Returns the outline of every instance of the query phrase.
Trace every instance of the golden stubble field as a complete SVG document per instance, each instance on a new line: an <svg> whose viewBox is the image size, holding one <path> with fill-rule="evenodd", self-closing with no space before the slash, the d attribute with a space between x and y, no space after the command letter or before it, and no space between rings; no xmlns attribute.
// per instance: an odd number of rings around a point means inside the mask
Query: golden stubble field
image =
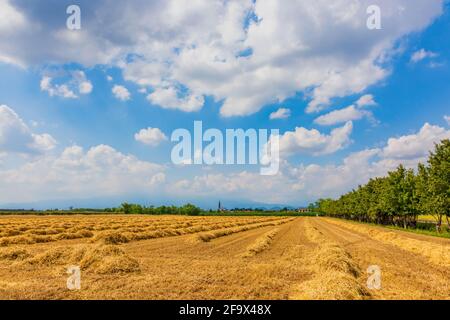
<svg viewBox="0 0 450 320"><path fill-rule="evenodd" d="M140 216L106 215L86 216L0 216L0 299L450 299L450 240L430 237L327 218ZM367 288L367 267L376 265L381 269L381 289L375 290ZM67 289L68 270L69 266L77 266L81 271L81 290Z"/></svg>

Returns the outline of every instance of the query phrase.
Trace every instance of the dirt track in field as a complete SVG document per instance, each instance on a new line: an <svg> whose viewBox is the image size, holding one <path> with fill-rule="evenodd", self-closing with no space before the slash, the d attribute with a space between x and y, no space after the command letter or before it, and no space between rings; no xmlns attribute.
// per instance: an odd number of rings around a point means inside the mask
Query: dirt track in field
<svg viewBox="0 0 450 320"><path fill-rule="evenodd" d="M450 299L450 270L447 266L445 252L450 252L450 240L420 236L362 225L354 227L353 223L319 218L297 218L284 224L264 226L219 237L206 242L200 240L197 233L124 243L116 246L139 264L139 272L103 274L87 271L82 271L82 288L79 292L66 290L66 264L33 265L20 262L0 261L0 298L15 299L91 299L96 298L123 299ZM31 244L24 247L34 254L52 249L56 244L64 247L91 246L86 238L48 243ZM378 265L381 269L382 288L378 290L368 290L366 283L368 276L366 271L369 265ZM429 255L420 248L398 247L401 239L414 239L413 246L431 245L436 249L442 248L443 260ZM379 233L373 233L373 229L380 229Z"/></svg>
<svg viewBox="0 0 450 320"><path fill-rule="evenodd" d="M373 298L378 299L450 299L450 270L444 267L440 267L430 263L425 257L404 250L393 245L388 244L375 240L366 234L356 232L328 222L322 219L318 219L310 222L320 230L328 237L340 245L351 255L357 264L365 271L369 265L376 265L380 266L382 273L382 289L371 291ZM401 232L401 237L410 238L409 234ZM450 251L450 241L446 241L446 247ZM421 237L430 241L434 241L434 238L425 237ZM367 279L361 279L362 282Z"/></svg>

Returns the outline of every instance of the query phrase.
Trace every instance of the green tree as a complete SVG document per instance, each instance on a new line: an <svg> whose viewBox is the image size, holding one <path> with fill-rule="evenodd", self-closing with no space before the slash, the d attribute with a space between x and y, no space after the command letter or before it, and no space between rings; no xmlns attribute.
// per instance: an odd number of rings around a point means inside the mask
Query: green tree
<svg viewBox="0 0 450 320"><path fill-rule="evenodd" d="M124 202L126 203L122 203L120 208L123 213L126 214L130 214L131 212L131 206L132 208L131 204Z"/></svg>
<svg viewBox="0 0 450 320"><path fill-rule="evenodd" d="M389 172L386 177L371 179L367 184L341 196L338 200L326 199L319 199L315 205L321 213L334 217L387 224L401 225L405 228L416 225L419 213L434 215L437 221L437 230L440 232L444 216L450 226L450 140L447 139L436 145L434 151L430 153L427 166L420 164L417 173L400 165L395 171Z"/></svg>
<svg viewBox="0 0 450 320"><path fill-rule="evenodd" d="M439 144L435 145L435 151L430 153L428 164L428 177L429 193L428 208L430 208L430 214L433 214L437 220L437 228L440 233L441 230L443 217L445 216L448 222L450 214L450 140L446 139Z"/></svg>
<svg viewBox="0 0 450 320"><path fill-rule="evenodd" d="M187 204L180 208L181 209L181 213L186 215L195 216L199 215L201 213L201 209L192 204Z"/></svg>

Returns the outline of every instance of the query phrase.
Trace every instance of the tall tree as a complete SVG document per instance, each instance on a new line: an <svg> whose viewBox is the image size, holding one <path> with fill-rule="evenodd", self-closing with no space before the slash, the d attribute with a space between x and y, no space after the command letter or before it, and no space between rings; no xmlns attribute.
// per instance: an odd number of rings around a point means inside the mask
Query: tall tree
<svg viewBox="0 0 450 320"><path fill-rule="evenodd" d="M435 150L431 153L428 161L429 169L428 179L430 195L430 203L437 218L437 227L440 232L441 230L443 216L447 217L447 222L450 215L450 140L446 139L439 144L435 145Z"/></svg>

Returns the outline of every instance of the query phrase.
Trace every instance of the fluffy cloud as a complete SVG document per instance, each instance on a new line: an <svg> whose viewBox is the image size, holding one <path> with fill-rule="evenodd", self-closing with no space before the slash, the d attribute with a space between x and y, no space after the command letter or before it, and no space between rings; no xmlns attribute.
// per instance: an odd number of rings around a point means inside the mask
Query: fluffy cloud
<svg viewBox="0 0 450 320"><path fill-rule="evenodd" d="M92 84L86 77L85 72L77 70L69 72L69 80L65 83L57 84L53 84L53 78L47 75L42 77L40 84L40 90L48 93L51 97L56 96L63 97L61 98L75 99L79 97L78 94L82 95L86 95L92 92L93 88Z"/></svg>
<svg viewBox="0 0 450 320"><path fill-rule="evenodd" d="M80 94L88 94L92 92L93 88L93 86L91 82L87 81L84 81L79 84L79 90Z"/></svg>
<svg viewBox="0 0 450 320"><path fill-rule="evenodd" d="M319 155L331 154L347 146L351 141L350 136L352 132L353 128L352 122L347 122L343 127L337 128L331 131L330 135L323 134L315 129L308 130L308 129L301 127L297 127L294 132L289 131L280 136L279 140L280 152L281 155L301 154L302 153L310 154L318 156Z"/></svg>
<svg viewBox="0 0 450 320"><path fill-rule="evenodd" d="M272 120L279 119L285 119L289 118L291 114L291 110L289 109L283 108L279 108L278 110L270 114L269 118Z"/></svg>
<svg viewBox="0 0 450 320"><path fill-rule="evenodd" d="M315 123L321 125L328 126L362 119L363 118L368 118L372 122L376 121L375 120L371 111L361 109L366 107L376 105L373 95L364 95L353 105L351 105L343 109L333 111L319 117L314 120Z"/></svg>
<svg viewBox="0 0 450 320"><path fill-rule="evenodd" d="M158 88L152 93L147 96L147 99L153 104L158 105L164 108L169 109L176 109L181 110L187 112L192 112L200 110L204 104L204 100L203 96L188 94L183 97L180 97L176 89L172 87L166 88Z"/></svg>
<svg viewBox="0 0 450 320"><path fill-rule="evenodd" d="M158 128L154 128L148 127L150 128L140 130L139 132L134 135L136 141L138 141L151 146L156 146L160 144L161 142L166 141L168 140L167 136Z"/></svg>
<svg viewBox="0 0 450 320"><path fill-rule="evenodd" d="M72 90L70 90L68 86L64 84L60 85L53 85L52 82L52 78L47 76L45 76L41 79L40 86L41 91L46 91L51 97L56 96L62 97L65 98L70 98L74 99L78 97L77 96Z"/></svg>
<svg viewBox="0 0 450 320"><path fill-rule="evenodd" d="M444 118L444 119L450 127L450 116L445 115Z"/></svg>
<svg viewBox="0 0 450 320"><path fill-rule="evenodd" d="M0 38L8 39L9 38L18 32L24 32L27 25L27 21L23 14L13 6L9 2L8 0L0 0ZM14 64L24 68L24 62L17 58L13 55L9 54L3 54L3 50L0 50L0 62L4 62Z"/></svg>
<svg viewBox="0 0 450 320"><path fill-rule="evenodd" d="M357 106L363 108L361 107L372 106L377 105L376 101L374 99L373 95L369 94L367 94L358 99L358 100L356 103Z"/></svg>
<svg viewBox="0 0 450 320"><path fill-rule="evenodd" d="M0 0L0 32L13 32L14 30L21 29L26 26L26 20L22 13L17 10L10 4L8 0Z"/></svg>
<svg viewBox="0 0 450 320"><path fill-rule="evenodd" d="M372 149L351 154L339 165L317 165L317 164L293 166L283 161L282 169L276 176L262 176L255 172L245 171L227 174L221 173L209 173L197 176L190 180L184 179L177 182L173 188L173 192L190 196L206 196L228 197L240 199L245 195L245 199L249 201L278 204L289 203L299 205L314 201L322 197L336 197L358 185L367 182L371 177L386 174L385 169L372 163L379 153L380 149Z"/></svg>
<svg viewBox="0 0 450 320"><path fill-rule="evenodd" d="M331 98L336 97L344 97L344 96L364 91L368 87L374 84L387 76L387 71L375 65L370 64L366 61L359 66L349 67L349 69L344 72L330 75L321 85L314 90L314 99L309 104L306 110L309 113L319 112L324 109L330 104Z"/></svg>
<svg viewBox="0 0 450 320"><path fill-rule="evenodd" d="M112 92L116 98L122 101L126 101L130 99L131 95L129 91L126 87L120 85L116 85L112 88Z"/></svg>
<svg viewBox="0 0 450 320"><path fill-rule="evenodd" d="M450 139L450 131L438 126L434 126L426 123L417 134L408 135L389 139L387 145L383 150L384 157L398 159L398 158L405 159L411 159L423 157L427 155L429 150L433 149L435 143L437 143L444 139Z"/></svg>
<svg viewBox="0 0 450 320"><path fill-rule="evenodd" d="M41 201L42 200L67 199L68 195L74 199L130 194L145 194L156 188L165 180L164 167L148 162L141 161L130 155L124 155L108 145L98 145L86 151L78 146L67 147L59 156L49 156L41 157L16 168L0 171L0 180L4 183L0 184L0 202L4 203ZM20 194L16 190L21 190Z"/></svg>
<svg viewBox="0 0 450 320"><path fill-rule="evenodd" d="M223 197L227 196L240 198L245 195L247 200L265 203L281 203L304 204L322 197L337 197L366 182L371 178L382 176L393 170L401 163L408 168L415 168L419 162L425 162L429 151L434 148L432 141L437 142L446 137L450 137L450 131L426 123L420 131L415 134L394 139L402 141L415 139L421 141L414 146L415 152L399 149L393 150L393 140L389 139L384 147L364 150L352 153L345 158L338 164L314 164L294 166L285 161L281 161L281 169L277 175L268 177L259 175L259 173L246 171L226 174L210 172L206 174L197 176L190 180L184 179L175 183L173 191L180 194Z"/></svg>
<svg viewBox="0 0 450 320"><path fill-rule="evenodd" d="M352 105L348 107L343 109L333 111L327 114L321 116L315 119L314 122L320 125L325 125L327 126L361 119L365 117L372 117L372 113L369 111L357 109L355 106Z"/></svg>
<svg viewBox="0 0 450 320"><path fill-rule="evenodd" d="M450 138L450 131L440 127L431 125L426 123L416 134L403 136L389 139L384 147L380 148L365 150L351 154L339 165L315 165L301 166L291 171L299 180L298 184L299 188L310 195L310 198L327 197L334 197L342 194L361 184L366 183L370 178L386 175L388 171L394 170L398 165L402 164L409 168L415 168L419 162L425 162L427 158L429 151L434 149L434 143L438 143L443 139Z"/></svg>
<svg viewBox="0 0 450 320"><path fill-rule="evenodd" d="M33 133L21 118L12 109L5 105L0 105L0 153L8 153L31 154L42 153L50 150L54 148L56 144L55 139L50 135L45 133L43 134L39 134Z"/></svg>
<svg viewBox="0 0 450 320"><path fill-rule="evenodd" d="M413 53L411 57L411 62L416 63L428 58L433 58L437 56L437 54L431 51L428 51L422 48L422 49L419 50Z"/></svg>
<svg viewBox="0 0 450 320"><path fill-rule="evenodd" d="M211 197L232 198L267 203L282 203L303 204L321 197L336 197L373 177L382 176L402 163L411 168L426 160L427 152L433 148L433 143L450 137L450 131L440 127L425 124L417 133L396 138L389 139L384 146L352 153L339 164L321 164L293 165L282 159L279 173L274 176L262 176L257 172L246 171L236 172L215 172L216 168L211 168L207 173L173 182L167 179L164 166L142 161L131 155L126 155L107 145L99 145L86 150L78 146L69 147L59 154L47 154L40 157L30 158L28 162L6 169L3 164L0 169L0 199L0 203L29 202L50 199L67 199L67 194L74 198L84 198L133 194L160 191L162 195L178 196L186 198ZM311 130L299 128L282 136L281 143L285 150L298 153L321 154L332 151L338 145L345 145L349 140L350 123L327 135ZM3 115L6 109L2 107L0 114ZM0 130L0 138L4 132ZM6 123L11 123L10 117Z"/></svg>
<svg viewBox="0 0 450 320"><path fill-rule="evenodd" d="M245 195L246 200L255 202L281 204L286 203L301 205L314 201L322 197L336 197L350 190L360 184L366 183L371 177L383 175L387 172L387 168L382 165L375 163L376 157L380 153L380 149L370 149L354 153L345 158L341 164L320 165L316 164L293 166L287 162L283 162L282 169L277 175L268 177L259 175L259 173L246 171L226 174L222 173L210 173L197 176L190 180L184 179L176 182L173 188L173 192L189 196L218 197L228 197L240 199Z"/></svg>
<svg viewBox="0 0 450 320"><path fill-rule="evenodd" d="M82 29L76 32L68 30L59 15L42 15L46 12L65 12L64 2L46 1L31 3L16 0L2 0L1 4L11 15L12 25L30 24L27 28L10 28L8 32L0 28L0 60L28 65L32 64L77 62L87 66L102 64L112 64L122 68L125 78L151 90L150 102L166 108L193 111L202 108L204 96L211 96L222 103L221 116L243 116L255 113L268 104L280 102L298 92L304 92L310 99L307 112L316 112L325 109L333 98L358 93L385 78L390 72L386 57L390 56L396 42L404 36L423 29L442 13L443 0L353 0L325 1L294 0L282 3L276 0L256 1L248 0L234 1L212 0L162 0L150 1L136 0L111 4L109 0L78 2L84 12L93 14L83 14ZM366 28L367 6L378 4L382 10L382 30L371 31ZM129 59L130 52L139 58ZM61 94L69 94L63 89Z"/></svg>
<svg viewBox="0 0 450 320"><path fill-rule="evenodd" d="M142 161L131 155L126 155L107 145L100 145L93 147L86 151L78 146L69 147L59 154L47 152L55 148L56 142L54 138L48 134L34 134L21 118L9 107L2 105L0 109L0 155L8 156L11 161L5 161L0 167L0 203L27 202L46 200L67 199L68 195L74 198L86 198L130 194L128 193L145 194L164 183L165 179L165 168L158 164ZM37 157L18 157L18 155L40 155Z"/></svg>
<svg viewBox="0 0 450 320"><path fill-rule="evenodd" d="M299 190L306 192L310 199L321 197L336 197L360 185L365 183L371 178L385 175L390 171L394 170L398 165L402 164L409 168L415 168L419 162L425 162L429 152L434 149L434 143L438 143L443 139L450 138L450 131L440 127L430 125L426 123L416 134L403 136L398 138L391 138L383 148L369 149L354 153L345 158L342 164L338 165L315 165L301 166L291 171L298 179Z"/></svg>
<svg viewBox="0 0 450 320"><path fill-rule="evenodd" d="M247 200L265 203L282 203L292 195L286 184L291 185L289 178L280 173L279 175L269 177L260 175L257 173L244 171L242 172L226 174L222 173L210 173L194 177L192 180L184 179L175 183L171 189L173 193L185 196L208 197L214 196L218 198L225 198L242 199L243 197ZM279 190L286 190L285 192L279 192Z"/></svg>

